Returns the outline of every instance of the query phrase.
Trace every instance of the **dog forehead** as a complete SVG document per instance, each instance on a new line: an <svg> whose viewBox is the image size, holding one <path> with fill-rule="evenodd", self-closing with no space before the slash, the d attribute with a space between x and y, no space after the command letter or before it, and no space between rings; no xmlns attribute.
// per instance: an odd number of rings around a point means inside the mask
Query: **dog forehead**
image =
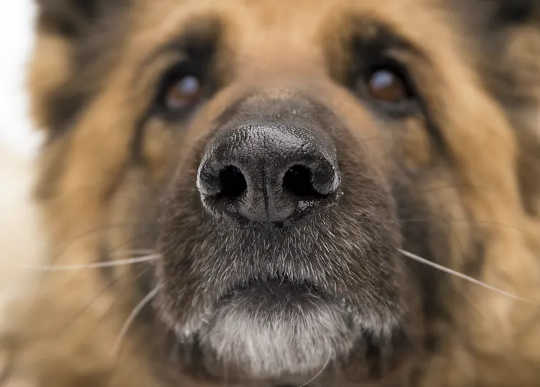
<svg viewBox="0 0 540 387"><path fill-rule="evenodd" d="M192 10L223 10L232 9L237 12L248 11L251 18L256 18L258 22L265 22L270 23L281 22L289 18L310 17L327 12L331 9L338 8L356 9L367 11L379 10L390 12L400 9L422 8L444 4L442 0L402 0L398 2L394 0L366 0L362 1L340 0L297 0L293 2L284 0L171 0L136 0L136 5L147 12L170 12L175 9L182 9L188 12Z"/></svg>
<svg viewBox="0 0 540 387"><path fill-rule="evenodd" d="M137 31L152 29L156 36L158 31L164 34L177 34L195 19L213 18L219 20L230 34L236 48L244 45L260 49L270 44L276 47L290 46L296 43L301 47L314 42L316 38L321 37L321 29L327 31L332 28L341 29L346 16L359 16L370 20L381 21L400 30L414 29L430 22L434 13L445 7L440 0L369 0L361 1L339 0L298 0L293 2L274 0L187 0L183 1L173 0L137 0L134 10Z"/></svg>

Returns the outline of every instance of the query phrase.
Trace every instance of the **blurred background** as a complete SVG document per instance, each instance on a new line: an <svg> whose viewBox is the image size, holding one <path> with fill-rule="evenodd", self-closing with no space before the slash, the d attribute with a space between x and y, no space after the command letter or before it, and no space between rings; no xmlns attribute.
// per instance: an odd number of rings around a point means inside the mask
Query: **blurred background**
<svg viewBox="0 0 540 387"><path fill-rule="evenodd" d="M31 199L31 190L33 183L33 171L35 163L35 155L41 141L41 136L37 130L33 130L27 113L28 107L24 86L25 69L32 46L33 34L33 24L35 9L33 0L2 0L0 4L0 45L2 52L0 64L0 249L0 333L9 321L8 307L16 304L18 298L25 294L24 289L30 284L31 272L21 269L20 265L34 263L42 246L38 229L38 220ZM0 372L2 368L2 356L0 352Z"/></svg>
<svg viewBox="0 0 540 387"><path fill-rule="evenodd" d="M0 145L3 153L7 152L22 156L28 156L33 153L39 140L37 134L33 133L26 114L27 106L24 90L24 69L32 46L33 34L33 22L35 9L33 0L18 0L14 1L0 1L0 40L3 54L0 63Z"/></svg>

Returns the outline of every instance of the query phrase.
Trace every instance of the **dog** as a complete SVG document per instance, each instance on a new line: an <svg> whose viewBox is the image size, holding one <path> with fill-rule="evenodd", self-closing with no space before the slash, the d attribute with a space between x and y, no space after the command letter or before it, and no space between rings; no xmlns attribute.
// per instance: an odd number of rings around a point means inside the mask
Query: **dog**
<svg viewBox="0 0 540 387"><path fill-rule="evenodd" d="M40 387L167 386L540 386L540 129L540 5L535 1L478 0L327 1L157 0L39 0L37 42L29 73L33 118L46 132L36 193L48 235L48 264L14 329L11 379L21 375Z"/></svg>

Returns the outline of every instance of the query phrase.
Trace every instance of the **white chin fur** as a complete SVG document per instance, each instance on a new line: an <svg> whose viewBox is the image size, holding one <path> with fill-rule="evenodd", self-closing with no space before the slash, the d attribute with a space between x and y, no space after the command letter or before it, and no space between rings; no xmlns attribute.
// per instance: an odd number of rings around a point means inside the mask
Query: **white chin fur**
<svg viewBox="0 0 540 387"><path fill-rule="evenodd" d="M346 314L338 305L316 302L312 303L290 304L285 303L273 308L247 306L239 300L221 306L200 337L202 350L209 353L220 368L233 370L251 378L271 379L286 376L298 376L309 375L320 370L339 357L347 356L355 340L350 321L348 324Z"/></svg>

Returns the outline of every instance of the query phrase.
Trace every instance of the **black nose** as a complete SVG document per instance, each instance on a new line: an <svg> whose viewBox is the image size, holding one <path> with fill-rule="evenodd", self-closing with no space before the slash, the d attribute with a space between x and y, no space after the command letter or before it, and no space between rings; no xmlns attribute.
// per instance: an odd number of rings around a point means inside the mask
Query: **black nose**
<svg viewBox="0 0 540 387"><path fill-rule="evenodd" d="M323 133L316 133L312 130L279 126L245 126L227 130L217 136L207 148L198 172L198 187L204 206L217 216L226 215L238 217L257 222L271 222L278 223L297 218L309 212L335 202L340 183L340 179L335 148L330 138Z"/></svg>

